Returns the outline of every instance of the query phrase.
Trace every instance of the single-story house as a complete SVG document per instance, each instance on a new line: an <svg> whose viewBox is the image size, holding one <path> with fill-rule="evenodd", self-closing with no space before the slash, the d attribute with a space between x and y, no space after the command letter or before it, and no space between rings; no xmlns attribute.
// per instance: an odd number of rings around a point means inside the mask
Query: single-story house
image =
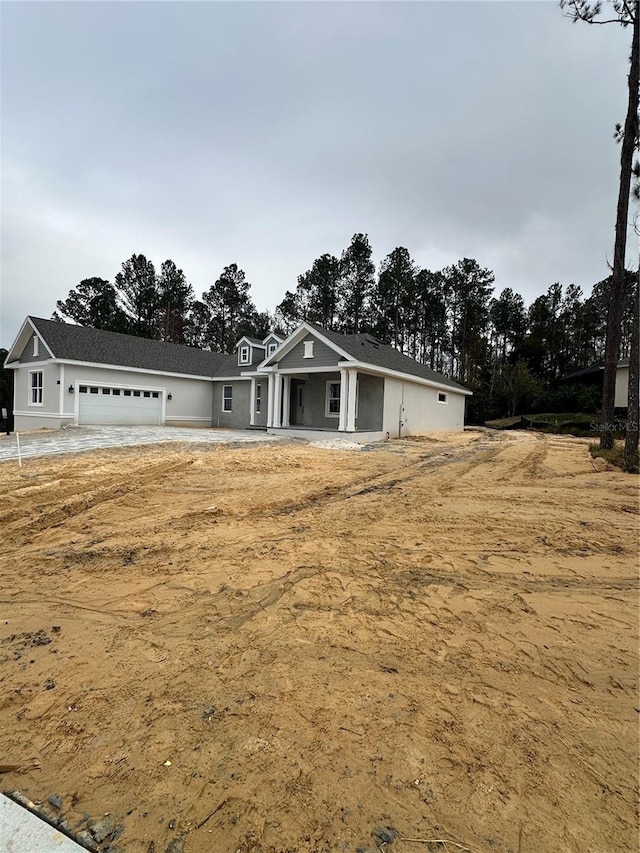
<svg viewBox="0 0 640 853"><path fill-rule="evenodd" d="M368 334L343 335L306 322L285 338L273 332L263 340L244 336L230 355L27 316L4 364L15 371L14 396L15 429L58 428L73 424L162 424L265 429L271 433L309 437L321 429L367 441L425 431L454 431L463 429L465 400L471 392L450 379L383 344Z"/></svg>
<svg viewBox="0 0 640 853"><path fill-rule="evenodd" d="M630 362L629 356L617 361L614 404L615 408L628 408L628 403L629 366ZM582 384L602 387L604 372L604 363L598 363L578 370L563 378L562 382L568 384Z"/></svg>

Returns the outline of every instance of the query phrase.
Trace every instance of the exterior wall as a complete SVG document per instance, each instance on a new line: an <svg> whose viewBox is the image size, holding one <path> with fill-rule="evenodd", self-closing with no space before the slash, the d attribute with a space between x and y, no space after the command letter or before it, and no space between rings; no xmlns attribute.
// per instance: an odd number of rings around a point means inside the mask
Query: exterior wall
<svg viewBox="0 0 640 853"><path fill-rule="evenodd" d="M382 430L383 418L384 390L384 378L358 372L358 400L356 424L356 430L378 431Z"/></svg>
<svg viewBox="0 0 640 853"><path fill-rule="evenodd" d="M283 370L296 368L308 370L312 368L327 367L337 367L340 357L338 353L312 334L308 334L289 352L285 354L282 358L278 360L278 367ZM304 341L314 341L313 358L304 358Z"/></svg>
<svg viewBox="0 0 640 853"><path fill-rule="evenodd" d="M266 376L256 380L256 386L261 385L261 411L255 413L254 421L255 421L254 425L258 427L266 427L267 423L268 405L268 380ZM249 390L250 391L251 384L249 381Z"/></svg>
<svg viewBox="0 0 640 853"><path fill-rule="evenodd" d="M617 367L616 375L614 407L624 408L628 407L628 392L629 370L629 366Z"/></svg>
<svg viewBox="0 0 640 853"><path fill-rule="evenodd" d="M464 426L465 396L452 390L440 391L435 388L397 379L385 378L383 430L393 437L398 437L400 430L400 407L403 406L401 435L409 435L422 432L447 431L461 431ZM447 403L438 403L438 393L447 393Z"/></svg>
<svg viewBox="0 0 640 853"><path fill-rule="evenodd" d="M171 425L190 425L211 426L211 402L212 396L211 381L204 379L191 379L184 377L169 377L158 374L150 374L143 371L134 371L96 367L84 367L66 363L64 373L64 380L66 389L71 384L113 385L123 387L134 386L163 392L166 406L164 423ZM167 399L168 394L172 394L172 400ZM67 391L65 396L70 397Z"/></svg>
<svg viewBox="0 0 640 853"><path fill-rule="evenodd" d="M339 422L339 417L325 417L326 383L340 381L340 372L332 373L309 374L305 383L304 412L304 420L302 426L323 429L338 430ZM312 361L307 358L307 362Z"/></svg>
<svg viewBox="0 0 640 853"><path fill-rule="evenodd" d="M403 389L404 381L385 377L384 382L383 430L386 434L387 432L391 438L397 438L399 434L400 407L403 401Z"/></svg>
<svg viewBox="0 0 640 853"><path fill-rule="evenodd" d="M41 428L56 428L77 422L77 386L81 384L126 387L138 387L162 392L166 406L165 423L172 425L190 425L211 426L212 381L206 380L172 377L136 371L98 367L87 367L71 364L48 363L42 366L30 368L26 366L15 371L15 387L14 406L16 431ZM28 406L29 393L29 369L42 369L44 373L43 406ZM76 388L74 395L67 392L70 384ZM165 399L170 392L173 400Z"/></svg>
<svg viewBox="0 0 640 853"><path fill-rule="evenodd" d="M249 427L250 415L250 402L251 384L250 379L245 380L217 381L213 382L213 396L212 423L214 427L226 428L245 429ZM222 411L223 399L223 389L225 385L232 385L232 412L226 412ZM263 400L262 407L265 413L265 425L266 423L266 410L267 398L265 381L263 387Z"/></svg>
<svg viewBox="0 0 640 853"><path fill-rule="evenodd" d="M60 378L60 367L57 363L32 360L14 371L14 399L13 403L15 432L44 428L58 428L63 425L73 423L73 408L66 408L67 417L60 417L60 392L61 386L58 382ZM29 405L30 395L30 370L41 370L43 374L43 402L41 406ZM63 393L63 405L68 404ZM27 344L27 348L31 349L31 344Z"/></svg>

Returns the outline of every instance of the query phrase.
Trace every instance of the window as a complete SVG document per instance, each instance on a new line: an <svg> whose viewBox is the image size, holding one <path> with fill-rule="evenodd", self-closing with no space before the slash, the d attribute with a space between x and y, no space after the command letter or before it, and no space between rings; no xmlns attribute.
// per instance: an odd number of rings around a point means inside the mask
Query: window
<svg viewBox="0 0 640 853"><path fill-rule="evenodd" d="M441 403L447 403L447 394L445 393L439 392L438 395L438 402Z"/></svg>
<svg viewBox="0 0 640 853"><path fill-rule="evenodd" d="M111 389L109 388L102 388L102 394L105 395L110 395L111 391Z"/></svg>
<svg viewBox="0 0 640 853"><path fill-rule="evenodd" d="M256 389L256 404L255 409L256 413L261 413L261 384L257 384Z"/></svg>
<svg viewBox="0 0 640 853"><path fill-rule="evenodd" d="M139 397L141 396L141 392L138 390L134 390L133 392L133 396L135 397Z"/></svg>
<svg viewBox="0 0 640 853"><path fill-rule="evenodd" d="M43 371L29 371L30 381L29 379L30 386L29 405L38 406L43 405Z"/></svg>
<svg viewBox="0 0 640 853"><path fill-rule="evenodd" d="M87 393L88 389L87 386L83 385L79 386L79 392L82 393Z"/></svg>
<svg viewBox="0 0 640 853"><path fill-rule="evenodd" d="M340 413L340 393L341 383L339 382L327 381L326 386L325 417L339 417Z"/></svg>
<svg viewBox="0 0 640 853"><path fill-rule="evenodd" d="M121 390L119 389L113 389L112 391L112 395L114 396L118 396L121 394Z"/></svg>
<svg viewBox="0 0 640 853"><path fill-rule="evenodd" d="M36 357L39 355L39 339L37 335L33 335L33 356Z"/></svg>
<svg viewBox="0 0 640 853"><path fill-rule="evenodd" d="M152 392L152 396L154 399L158 399L159 397L159 392Z"/></svg>
<svg viewBox="0 0 640 853"><path fill-rule="evenodd" d="M143 395L146 398L150 398L151 396L151 392L147 391L145 391L144 390Z"/></svg>
<svg viewBox="0 0 640 853"><path fill-rule="evenodd" d="M250 348L247 346L241 346L239 353L239 364L249 364L249 356Z"/></svg>
<svg viewBox="0 0 640 853"><path fill-rule="evenodd" d="M129 397L131 396L131 390L127 389L123 390L124 396Z"/></svg>
<svg viewBox="0 0 640 853"><path fill-rule="evenodd" d="M269 357L278 347L278 344L276 343L270 343L268 349L268 353Z"/></svg>
<svg viewBox="0 0 640 853"><path fill-rule="evenodd" d="M232 386L226 384L223 388L223 401L222 410L225 412L232 412Z"/></svg>
<svg viewBox="0 0 640 853"><path fill-rule="evenodd" d="M90 387L89 392L90 390L90 394L98 394L99 392L99 388L95 387Z"/></svg>
<svg viewBox="0 0 640 853"><path fill-rule="evenodd" d="M304 349L303 358L314 358L313 349L314 345L314 341L304 341L303 345Z"/></svg>

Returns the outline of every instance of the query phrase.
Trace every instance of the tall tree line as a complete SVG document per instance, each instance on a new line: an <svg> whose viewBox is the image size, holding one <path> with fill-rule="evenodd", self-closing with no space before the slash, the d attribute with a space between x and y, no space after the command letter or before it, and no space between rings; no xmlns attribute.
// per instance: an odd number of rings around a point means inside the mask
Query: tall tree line
<svg viewBox="0 0 640 853"><path fill-rule="evenodd" d="M468 257L437 271L419 267L406 247L396 247L375 267L368 235L357 232L339 257L325 252L298 278L295 290L287 291L273 315L256 311L244 272L235 263L227 266L199 300L181 269L170 259L162 263L159 273L145 255L134 255L126 261L112 283L99 278L85 279L57 304L56 319L67 318L81 324L229 353L243 334L263 338L272 327L287 333L305 320L345 334L366 333L474 390L470 412L474 421L515 411L518 406L531 406L537 402L548 410L557 404L569 410L596 406L594 393L582 390L570 399L557 382L575 370L604 360L611 277L595 284L588 299L577 285L554 283L527 308L522 296L507 286L496 295L494 273ZM638 274L626 272L620 312L619 357L630 355Z"/></svg>
<svg viewBox="0 0 640 853"><path fill-rule="evenodd" d="M71 320L78 324L221 352L231 353L237 340L244 335L266 336L272 323L270 316L258 312L250 296L250 284L235 262L224 268L220 276L198 300L183 271L170 259L163 262L158 273L153 263L141 254L135 254L123 263L113 282L97 277L85 279L68 293L67 300L57 301L53 319Z"/></svg>
<svg viewBox="0 0 640 853"><path fill-rule="evenodd" d="M527 308L522 297L509 287L494 295L494 273L468 257L440 270L421 269L405 247L397 247L383 259L376 275L367 234L355 234L340 258L326 253L316 260L307 272L299 276L296 291L288 291L276 310L276 317L287 332L304 319L343 333L364 332L472 388L486 392L492 401L506 380L505 369L522 361L522 366L507 380L512 387L517 375L529 389L547 386L576 370L604 359L610 277L595 284L588 299L577 285L554 283ZM630 355L636 277L628 270L624 280L620 319L619 357ZM534 382L525 381L525 374Z"/></svg>

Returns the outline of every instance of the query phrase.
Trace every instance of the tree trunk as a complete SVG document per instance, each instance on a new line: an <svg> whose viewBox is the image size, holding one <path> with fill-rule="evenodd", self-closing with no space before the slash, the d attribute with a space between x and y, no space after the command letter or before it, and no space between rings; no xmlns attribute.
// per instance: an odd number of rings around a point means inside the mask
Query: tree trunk
<svg viewBox="0 0 640 853"><path fill-rule="evenodd" d="M628 397L627 427L624 452L625 460L630 467L637 457L639 445L639 431L640 409L639 401L640 393L640 263L634 298L634 317L631 336L629 372Z"/></svg>
<svg viewBox="0 0 640 853"><path fill-rule="evenodd" d="M605 363L603 382L602 413L603 428L601 434L600 446L604 449L612 449L614 442L614 414L615 382L620 339L621 310L624 285L627 226L633 159L636 135L640 78L640 2L636 1L633 5L634 13L633 32L630 69L628 79L628 106L621 148L620 167L620 179L617 209L613 265L608 305Z"/></svg>

